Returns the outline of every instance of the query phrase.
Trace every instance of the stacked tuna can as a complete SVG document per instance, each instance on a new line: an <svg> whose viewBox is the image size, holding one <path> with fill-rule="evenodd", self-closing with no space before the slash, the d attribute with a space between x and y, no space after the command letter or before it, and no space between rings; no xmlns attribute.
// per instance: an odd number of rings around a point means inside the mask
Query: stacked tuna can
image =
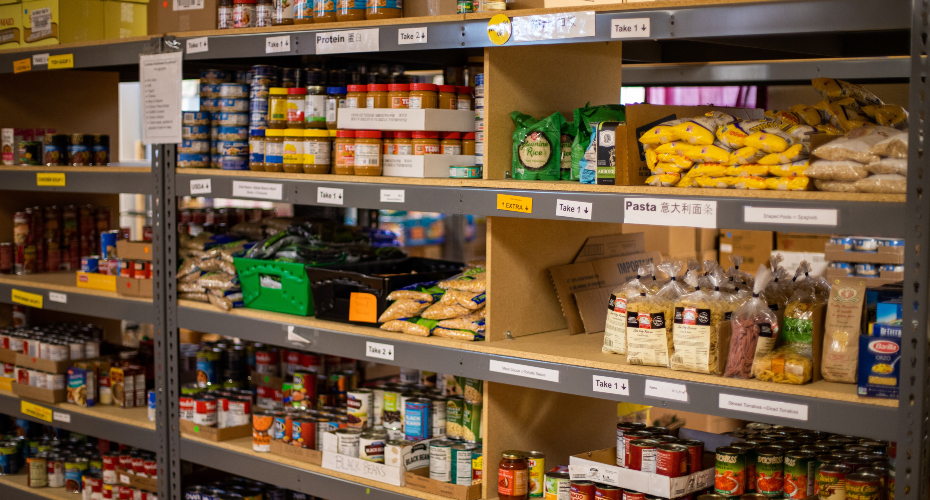
<svg viewBox="0 0 930 500"><path fill-rule="evenodd" d="M484 73L475 74L474 101L474 105L476 118L475 127L475 166L483 168L484 163L483 158L483 148L485 131L484 130Z"/></svg>
<svg viewBox="0 0 930 500"><path fill-rule="evenodd" d="M278 86L278 70L277 66L261 65L256 65L251 68L250 79L250 104L249 133L249 153L251 162L264 162L264 139L267 126L268 102L269 88Z"/></svg>

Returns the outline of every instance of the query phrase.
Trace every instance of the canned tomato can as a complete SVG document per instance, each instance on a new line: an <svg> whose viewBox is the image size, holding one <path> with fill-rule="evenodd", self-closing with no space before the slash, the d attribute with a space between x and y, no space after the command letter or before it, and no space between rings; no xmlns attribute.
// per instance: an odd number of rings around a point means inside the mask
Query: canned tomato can
<svg viewBox="0 0 930 500"><path fill-rule="evenodd" d="M819 468L817 473L818 491L819 498L823 500L846 500L846 478L854 472L850 467L840 464L826 464Z"/></svg>
<svg viewBox="0 0 930 500"><path fill-rule="evenodd" d="M688 448L678 444L667 443L663 444L659 444L656 449L656 468L655 473L669 477L680 477L688 474Z"/></svg>
<svg viewBox="0 0 930 500"><path fill-rule="evenodd" d="M546 500L571 500L571 483L569 475L566 471L554 470L546 473L544 477L544 494Z"/></svg>
<svg viewBox="0 0 930 500"><path fill-rule="evenodd" d="M747 473L746 468L746 457L745 452L737 448L731 447L721 447L716 450L715 457L716 459L714 488L716 493L727 496L738 496L746 493L746 477Z"/></svg>
<svg viewBox="0 0 930 500"><path fill-rule="evenodd" d="M645 493L640 492L628 489L624 489L622 495L622 500L645 500L646 498ZM721 499L725 499L727 497L721 497Z"/></svg>
<svg viewBox="0 0 930 500"><path fill-rule="evenodd" d="M526 454L527 459L528 481L528 487L529 497L534 498L542 498L544 495L545 454L538 451L531 451Z"/></svg>
<svg viewBox="0 0 930 500"><path fill-rule="evenodd" d="M359 446L361 434L360 429L346 428L335 430L335 434L337 439L337 452L342 455L350 456L355 458L359 458Z"/></svg>
<svg viewBox="0 0 930 500"><path fill-rule="evenodd" d="M846 500L881 500L881 479L878 475L859 471L846 475Z"/></svg>
<svg viewBox="0 0 930 500"><path fill-rule="evenodd" d="M347 392L348 424L350 428L362 429L370 426L369 415L373 406L373 399L374 395L372 389L362 388Z"/></svg>
<svg viewBox="0 0 930 500"><path fill-rule="evenodd" d="M211 395L205 394L199 394L194 397L194 402L193 423L197 425L208 427L214 427L217 423L217 398Z"/></svg>
<svg viewBox="0 0 930 500"><path fill-rule="evenodd" d="M432 401L425 398L416 398L405 401L404 422L404 431L406 439L412 441L419 441L431 438L431 415Z"/></svg>
<svg viewBox="0 0 930 500"><path fill-rule="evenodd" d="M630 443L635 440L651 438L651 433L641 430L626 430L622 438L624 459L622 467L629 468Z"/></svg>
<svg viewBox="0 0 930 500"><path fill-rule="evenodd" d="M452 445L451 450L452 455L451 460L452 471L451 475L452 483L459 485L470 486L473 481L473 460L472 462L473 451L477 449L477 445L469 443L458 443Z"/></svg>
<svg viewBox="0 0 930 500"><path fill-rule="evenodd" d="M452 442L447 440L432 441L429 446L429 475L430 479L446 483L452 483L452 464Z"/></svg>
<svg viewBox="0 0 930 500"><path fill-rule="evenodd" d="M688 474L692 474L702 470L702 464L704 449L704 442L699 440L682 440L676 443L687 448L688 452Z"/></svg>
<svg viewBox="0 0 930 500"><path fill-rule="evenodd" d="M816 494L816 477L817 473L816 464L816 456L814 452L806 450L797 450L786 453L784 459L784 498L791 500L804 500Z"/></svg>
<svg viewBox="0 0 930 500"><path fill-rule="evenodd" d="M765 446L757 450L756 457L756 484L757 492L770 497L781 496L784 490L784 449L776 446Z"/></svg>
<svg viewBox="0 0 930 500"><path fill-rule="evenodd" d="M571 500L595 500L595 482L583 480L579 480L577 481L571 481L570 486L570 496Z"/></svg>
<svg viewBox="0 0 930 500"><path fill-rule="evenodd" d="M595 484L595 494L594 498L600 500L622 500L622 489L616 486L605 484Z"/></svg>
<svg viewBox="0 0 930 500"><path fill-rule="evenodd" d="M616 466L625 467L625 446L626 442L624 436L628 433L646 428L645 424L634 422L619 422L617 425L617 451Z"/></svg>
<svg viewBox="0 0 930 500"><path fill-rule="evenodd" d="M359 438L359 458L370 462L385 463L385 448L387 440L387 433L383 431L373 430L369 430L361 434Z"/></svg>
<svg viewBox="0 0 930 500"><path fill-rule="evenodd" d="M644 472L652 473L656 473L656 458L657 448L660 444L658 441L650 439L639 439L628 443L627 464L627 468Z"/></svg>
<svg viewBox="0 0 930 500"><path fill-rule="evenodd" d="M48 487L47 453L42 452L26 458L27 480L27 485L32 488Z"/></svg>
<svg viewBox="0 0 930 500"><path fill-rule="evenodd" d="M740 450L745 454L745 460L746 481L745 486L748 493L756 490L756 454L758 446L754 443L742 442L738 442L729 445Z"/></svg>

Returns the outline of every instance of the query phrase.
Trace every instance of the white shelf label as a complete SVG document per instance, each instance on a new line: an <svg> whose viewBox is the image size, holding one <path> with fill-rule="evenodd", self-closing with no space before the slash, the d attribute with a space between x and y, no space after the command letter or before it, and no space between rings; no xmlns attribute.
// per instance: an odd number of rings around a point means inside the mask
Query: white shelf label
<svg viewBox="0 0 930 500"><path fill-rule="evenodd" d="M713 229L717 228L717 202L706 200L702 201L664 198L627 198L624 203L624 223L701 228Z"/></svg>
<svg viewBox="0 0 930 500"><path fill-rule="evenodd" d="M317 202L321 204L343 205L343 188L334 188L318 187Z"/></svg>
<svg viewBox="0 0 930 500"><path fill-rule="evenodd" d="M182 10L199 10L204 9L204 0L173 0L173 10L177 11Z"/></svg>
<svg viewBox="0 0 930 500"><path fill-rule="evenodd" d="M302 336L296 333L294 325L288 325L287 330L287 341L306 343L310 343L310 341Z"/></svg>
<svg viewBox="0 0 930 500"><path fill-rule="evenodd" d="M611 38L617 39L630 38L649 38L651 34L650 18L634 18L630 19L611 19Z"/></svg>
<svg viewBox="0 0 930 500"><path fill-rule="evenodd" d="M838 226L838 210L834 209L802 209L746 206L744 209L744 222L749 223L759 223L805 225Z"/></svg>
<svg viewBox="0 0 930 500"><path fill-rule="evenodd" d="M129 476L121 473L119 478L121 483L126 484L130 484L130 480Z"/></svg>
<svg viewBox="0 0 930 500"><path fill-rule="evenodd" d="M409 28L399 29L398 34L398 45L415 44L423 44L427 43L427 27L418 27L416 28Z"/></svg>
<svg viewBox="0 0 930 500"><path fill-rule="evenodd" d="M559 371L555 370L514 363L505 362L496 360L490 360L490 371L529 378L544 380L557 383L559 382Z"/></svg>
<svg viewBox="0 0 930 500"><path fill-rule="evenodd" d="M597 392L629 396L629 384L627 379L621 379L617 378L605 377L594 375L593 377L593 391Z"/></svg>
<svg viewBox="0 0 930 500"><path fill-rule="evenodd" d="M721 393L719 396L719 408L737 411L778 417L796 420L808 421L809 407L804 405L739 396Z"/></svg>
<svg viewBox="0 0 930 500"><path fill-rule="evenodd" d="M394 345L366 341L366 356L376 358L394 361Z"/></svg>
<svg viewBox="0 0 930 500"><path fill-rule="evenodd" d="M55 302L65 304L67 304L67 294L63 293L50 291L48 296L50 302Z"/></svg>
<svg viewBox="0 0 930 500"><path fill-rule="evenodd" d="M211 183L211 179L198 179L190 181L190 195L211 194L212 190Z"/></svg>
<svg viewBox="0 0 930 500"><path fill-rule="evenodd" d="M316 54L356 53L361 52L379 52L379 28L372 29L350 30L327 32L320 32L315 35Z"/></svg>
<svg viewBox="0 0 930 500"><path fill-rule="evenodd" d="M659 381L647 379L645 385L645 396L685 402L689 401L686 385Z"/></svg>
<svg viewBox="0 0 930 500"><path fill-rule="evenodd" d="M188 39L186 42L186 53L191 54L209 51L208 42L208 37L200 37L198 38Z"/></svg>
<svg viewBox="0 0 930 500"><path fill-rule="evenodd" d="M265 48L266 54L273 53L290 52L291 48L291 43L289 34L284 36L266 37L266 46Z"/></svg>
<svg viewBox="0 0 930 500"><path fill-rule="evenodd" d="M556 212L556 216L587 220L591 220L593 212L593 204L591 203L568 200L557 199Z"/></svg>
<svg viewBox="0 0 930 500"><path fill-rule="evenodd" d="M400 190L380 189L380 201L388 203L405 203L405 190Z"/></svg>
<svg viewBox="0 0 930 500"><path fill-rule="evenodd" d="M593 37L595 33L595 11L583 11L579 12L514 17L511 22L512 26L513 40L517 42L586 37Z"/></svg>
<svg viewBox="0 0 930 500"><path fill-rule="evenodd" d="M67 423L71 423L71 415L68 413L53 411L53 420L62 422Z"/></svg>
<svg viewBox="0 0 930 500"><path fill-rule="evenodd" d="M48 63L49 53L45 53L41 54L37 54L33 55L32 60L32 66L43 65L47 65Z"/></svg>
<svg viewBox="0 0 930 500"><path fill-rule="evenodd" d="M255 182L233 181L233 198L260 198L264 200L281 200L284 195L284 190L281 184L276 184L269 182Z"/></svg>
<svg viewBox="0 0 930 500"><path fill-rule="evenodd" d="M140 56L140 81L143 125L142 140L144 144L176 144L181 142L182 52L145 55Z"/></svg>

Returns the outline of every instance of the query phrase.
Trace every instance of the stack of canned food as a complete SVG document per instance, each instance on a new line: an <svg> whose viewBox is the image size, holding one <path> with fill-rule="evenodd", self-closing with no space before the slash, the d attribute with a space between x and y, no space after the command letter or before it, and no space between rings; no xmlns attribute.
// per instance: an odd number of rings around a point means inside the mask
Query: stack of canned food
<svg viewBox="0 0 930 500"><path fill-rule="evenodd" d="M13 213L13 242L0 242L0 274L12 273L20 275L67 270L78 270L83 256L99 254L101 250L99 235L110 230L110 211L108 207L99 207L92 205L68 205L63 208L56 206L34 207Z"/></svg>
<svg viewBox="0 0 930 500"><path fill-rule="evenodd" d="M0 348L19 353L38 359L53 361L79 360L99 357L102 332L96 325L72 323L52 323L30 327L10 327L0 328ZM11 363L3 363L0 375L12 378L19 383L36 387L58 390L65 390L66 380L64 374L53 374L17 366Z"/></svg>
<svg viewBox="0 0 930 500"><path fill-rule="evenodd" d="M232 477L219 481L205 482L201 484L189 486L184 489L184 500L217 500L234 499L251 500L255 499L268 500L324 500L304 493L277 487L270 484L241 477Z"/></svg>
<svg viewBox="0 0 930 500"><path fill-rule="evenodd" d="M24 165L67 166L108 166L110 162L109 153L109 136L104 134L60 134L52 129L36 129L4 128L0 130L0 145L4 152L3 165L19 164ZM13 154L15 147L16 155Z"/></svg>
<svg viewBox="0 0 930 500"><path fill-rule="evenodd" d="M484 160L484 139L485 135L484 122L484 114L485 116L484 105L485 101L484 94L484 73L475 74L474 100L475 120L475 165L483 170ZM481 172L478 172L477 177L482 177Z"/></svg>
<svg viewBox="0 0 930 500"><path fill-rule="evenodd" d="M636 422L619 422L617 426L617 449L616 464L620 467L672 477L679 477L701 471L704 443L699 440L680 440L672 435L669 428L660 426L649 426Z"/></svg>
<svg viewBox="0 0 930 500"><path fill-rule="evenodd" d="M123 474L146 478L157 479L157 465L155 454L104 440L100 440L23 420L2 416L0 423L0 474L26 473L28 486L34 488L64 488L66 492L78 494L85 493L85 498L92 497L86 493L97 494L92 498L129 498L145 500L157 500L157 494L119 484L118 475Z"/></svg>
<svg viewBox="0 0 930 500"><path fill-rule="evenodd" d="M140 279L152 279L152 261L121 259L115 252L116 240L121 239L129 239L129 231L113 230L100 232L100 250L99 254L81 256L81 271L85 273L94 273ZM152 236L149 235L149 242Z"/></svg>
<svg viewBox="0 0 930 500"><path fill-rule="evenodd" d="M841 246L845 251L860 257L864 254L877 254L880 248L901 249L904 245L904 239L865 237L843 237L835 236L830 238L830 244ZM871 278L878 277L881 272L904 272L904 266L899 264L887 264L835 261L829 263L830 268L842 270L848 276Z"/></svg>

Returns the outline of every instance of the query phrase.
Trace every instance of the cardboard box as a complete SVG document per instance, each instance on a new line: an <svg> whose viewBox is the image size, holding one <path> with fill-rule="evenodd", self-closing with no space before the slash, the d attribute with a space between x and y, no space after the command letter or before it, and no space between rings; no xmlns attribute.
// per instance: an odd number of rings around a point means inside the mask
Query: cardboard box
<svg viewBox="0 0 930 500"><path fill-rule="evenodd" d="M772 255L778 254L782 256L784 260L779 264L786 269L793 278L795 273L802 261L807 261L810 265L812 275L824 276L828 268L828 264L823 253L796 252L778 251L773 251Z"/></svg>
<svg viewBox="0 0 930 500"><path fill-rule="evenodd" d="M468 110L429 109L378 109L356 108L339 108L337 116L338 129L367 130L414 131L475 132L475 112Z"/></svg>
<svg viewBox="0 0 930 500"><path fill-rule="evenodd" d="M203 0L203 7L198 9L174 10L174 1L165 1L157 0L149 3L147 16L148 34L157 35L179 32L207 30L214 30L217 26L217 0Z"/></svg>
<svg viewBox="0 0 930 500"><path fill-rule="evenodd" d="M635 277L638 267L646 263L660 264L661 258L660 252L647 252L552 267L549 270L570 334L586 333L596 333L604 330L607 299L610 291L631 278ZM583 309L589 322L585 324L579 311ZM586 291L592 291L592 293L581 294Z"/></svg>
<svg viewBox="0 0 930 500"><path fill-rule="evenodd" d="M24 28L24 46L56 45L62 43L84 42L104 39L104 29L103 0L27 0L22 5L22 20Z"/></svg>
<svg viewBox="0 0 930 500"><path fill-rule="evenodd" d="M904 278L904 272L885 271L881 271L877 277L857 277L858 279L862 279L868 287L873 287L891 283L901 282ZM825 273L825 278L830 279L850 277L845 270L827 267Z"/></svg>
<svg viewBox="0 0 930 500"><path fill-rule="evenodd" d="M118 294L124 296L149 298L153 297L153 279L124 278L118 275L115 279L115 289Z"/></svg>
<svg viewBox="0 0 930 500"><path fill-rule="evenodd" d="M802 252L823 253L825 245L829 242L830 236L813 234L776 232L776 250Z"/></svg>
<svg viewBox="0 0 930 500"><path fill-rule="evenodd" d="M72 363L71 359L60 361L54 361L37 358L20 353L16 353L14 364L18 366L41 371L46 373L61 374L65 374Z"/></svg>
<svg viewBox="0 0 930 500"><path fill-rule="evenodd" d="M148 1L128 0L105 0L103 4L104 10L104 39L116 39L143 36L147 35L148 25L147 21Z"/></svg>
<svg viewBox="0 0 930 500"><path fill-rule="evenodd" d="M142 477L135 475L133 471L117 468L116 471L120 484L126 485L149 492L157 493L157 479Z"/></svg>
<svg viewBox="0 0 930 500"><path fill-rule="evenodd" d="M434 480L429 478L429 472L428 468L422 468L411 471L405 471L405 486L412 489L423 492L459 500L478 500L481 496L481 484L473 484L468 486L446 483Z"/></svg>
<svg viewBox="0 0 930 500"><path fill-rule="evenodd" d="M13 378L9 377L0 377L0 390L3 390L12 392L12 388Z"/></svg>
<svg viewBox="0 0 930 500"><path fill-rule="evenodd" d="M19 4L0 6L0 49L16 48L22 46L23 36L22 10Z"/></svg>
<svg viewBox="0 0 930 500"><path fill-rule="evenodd" d="M76 286L79 288L84 288L112 292L117 292L117 276L109 275L105 275L97 273L87 273L79 271L76 274Z"/></svg>
<svg viewBox="0 0 930 500"><path fill-rule="evenodd" d="M273 440L270 445L272 454L286 457L291 459L310 464L320 466L322 465L322 451L294 446L285 443L279 440Z"/></svg>
<svg viewBox="0 0 930 500"><path fill-rule="evenodd" d="M199 426L188 420L180 420L179 428L182 434L187 434L192 435L215 442L224 441L252 436L252 425L250 424L220 429L215 427L211 427Z"/></svg>
<svg viewBox="0 0 930 500"><path fill-rule="evenodd" d="M710 229L696 228L696 248L698 252L704 252L710 250L716 251L717 247L717 243L718 231L714 229Z"/></svg>
<svg viewBox="0 0 930 500"><path fill-rule="evenodd" d="M7 349L0 348L0 363L16 364L16 357L18 352Z"/></svg>
<svg viewBox="0 0 930 500"><path fill-rule="evenodd" d="M736 255L742 256L744 260L740 270L755 274L760 264L768 265L773 248L773 233L769 231L725 230L720 230L720 237L719 241L720 249L718 261L722 267L727 268L732 265L730 257Z"/></svg>
<svg viewBox="0 0 930 500"><path fill-rule="evenodd" d="M702 468L699 472L681 477L672 478L656 474L628 469L616 466L616 448L611 448L570 456L569 472L572 481L587 480L633 490L665 498L677 498L713 486L714 482L714 471L713 454L705 453Z"/></svg>
<svg viewBox="0 0 930 500"><path fill-rule="evenodd" d="M824 253L827 260L833 262L867 263L880 264L887 264L904 265L904 247L897 247L879 246L877 252L864 252L847 250L841 245L827 243L824 248Z"/></svg>
<svg viewBox="0 0 930 500"><path fill-rule="evenodd" d="M11 388L13 393L22 398L53 404L67 401L67 389L58 390L42 389L37 387L11 382Z"/></svg>
<svg viewBox="0 0 930 500"><path fill-rule="evenodd" d="M419 17L443 15L452 15L457 14L457 6L455 0L406 0L403 4L403 17Z"/></svg>
<svg viewBox="0 0 930 500"><path fill-rule="evenodd" d="M646 249L644 233L633 233L631 234L619 234L589 237L585 242L581 249L573 261L573 263L577 263L639 253L644 253Z"/></svg>
<svg viewBox="0 0 930 500"><path fill-rule="evenodd" d="M720 434L731 431L742 426L745 421L736 419L681 411L655 406L650 409L649 415L653 424L668 427L671 429L676 427L680 429L686 428L716 434ZM681 435L681 431L679 431L679 438Z"/></svg>
<svg viewBox="0 0 930 500"><path fill-rule="evenodd" d="M623 224L623 233L643 233L647 251L659 251L664 258L679 259L695 256L698 249L698 230L693 228L672 227L631 224Z"/></svg>
<svg viewBox="0 0 930 500"><path fill-rule="evenodd" d="M389 177L444 178L450 178L450 166L475 166L475 155L453 155L431 154L429 155L383 155L382 160L383 167L382 176Z"/></svg>
<svg viewBox="0 0 930 500"><path fill-rule="evenodd" d="M153 243L148 241L131 241L120 239L116 241L116 253L119 259L153 261Z"/></svg>

